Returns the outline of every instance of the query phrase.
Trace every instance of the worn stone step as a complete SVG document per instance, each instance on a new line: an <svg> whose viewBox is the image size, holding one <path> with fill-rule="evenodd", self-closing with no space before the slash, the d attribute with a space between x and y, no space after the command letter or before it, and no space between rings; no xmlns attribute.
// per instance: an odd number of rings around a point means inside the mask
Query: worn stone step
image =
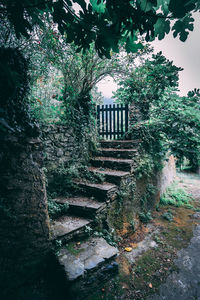
<svg viewBox="0 0 200 300"><path fill-rule="evenodd" d="M99 148L98 154L99 152L100 156L108 157L123 158L128 159L132 158L137 154L137 150L135 149L124 149L108 148L101 148L100 150Z"/></svg>
<svg viewBox="0 0 200 300"><path fill-rule="evenodd" d="M50 228L51 233L51 237L53 240L57 239L62 240L65 242L67 242L73 239L82 238L86 236L86 226L90 226L90 228L93 224L93 220L70 215L65 215L51 222L51 230Z"/></svg>
<svg viewBox="0 0 200 300"><path fill-rule="evenodd" d="M79 188L81 193L88 196L93 197L99 201L103 202L109 200L114 200L116 195L117 187L116 185L106 182L105 182L101 184L87 182L81 181L76 181L76 185L77 184Z"/></svg>
<svg viewBox="0 0 200 300"><path fill-rule="evenodd" d="M57 255L60 271L66 283L68 299L84 299L93 291L99 287L99 285L113 277L118 271L118 265L115 261L115 258L118 254L118 248L111 246L106 242L104 238L100 237L90 237L87 241L80 243L72 243L61 249Z"/></svg>
<svg viewBox="0 0 200 300"><path fill-rule="evenodd" d="M132 160L128 159L120 159L109 157L95 157L91 159L91 162L92 166L97 167L112 169L116 170L127 171L131 171L132 167Z"/></svg>
<svg viewBox="0 0 200 300"><path fill-rule="evenodd" d="M92 167L87 168L92 172L99 174L105 175L104 176L106 181L109 182L113 183L117 185L119 185L121 181L122 180L126 177L130 175L130 173L128 172L120 171L109 169L98 168Z"/></svg>
<svg viewBox="0 0 200 300"><path fill-rule="evenodd" d="M100 142L101 148L110 148L123 149L127 149L136 148L140 142L140 140L101 140Z"/></svg>
<svg viewBox="0 0 200 300"><path fill-rule="evenodd" d="M106 204L104 203L102 203L91 198L85 197L72 197L68 198L64 197L61 197L54 199L54 201L59 204L63 204L67 203L69 204L69 208L68 212L70 215L70 213L74 215L84 216L92 218L94 218L96 214L100 213L104 208L105 210Z"/></svg>

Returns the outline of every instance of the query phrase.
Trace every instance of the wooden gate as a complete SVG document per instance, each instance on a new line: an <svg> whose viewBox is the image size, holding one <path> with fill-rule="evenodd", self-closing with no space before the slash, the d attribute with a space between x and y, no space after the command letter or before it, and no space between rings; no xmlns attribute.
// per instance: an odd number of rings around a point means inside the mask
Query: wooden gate
<svg viewBox="0 0 200 300"><path fill-rule="evenodd" d="M115 105L103 105L102 106L98 105L97 108L97 117L98 131L99 135L103 138L110 139L117 139L123 136L128 130L128 105L119 104Z"/></svg>

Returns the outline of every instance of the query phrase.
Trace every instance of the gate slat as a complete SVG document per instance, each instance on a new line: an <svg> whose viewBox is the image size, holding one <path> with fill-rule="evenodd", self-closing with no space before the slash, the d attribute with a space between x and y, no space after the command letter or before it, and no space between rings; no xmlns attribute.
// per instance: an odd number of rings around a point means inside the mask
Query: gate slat
<svg viewBox="0 0 200 300"><path fill-rule="evenodd" d="M104 137L104 105L102 105L102 137Z"/></svg>
<svg viewBox="0 0 200 300"><path fill-rule="evenodd" d="M97 121L98 133L100 136L100 105L97 105Z"/></svg>
<svg viewBox="0 0 200 300"><path fill-rule="evenodd" d="M119 104L117 104L117 136L119 139Z"/></svg>
<svg viewBox="0 0 200 300"><path fill-rule="evenodd" d="M125 104L125 133L129 132L128 131L128 104Z"/></svg>
<svg viewBox="0 0 200 300"><path fill-rule="evenodd" d="M124 108L122 104L121 107L121 125L120 123L121 127L121 133L123 136L123 127L124 129L123 118Z"/></svg>
<svg viewBox="0 0 200 300"><path fill-rule="evenodd" d="M106 138L108 138L108 105L106 105L105 109L106 123Z"/></svg>
<svg viewBox="0 0 200 300"><path fill-rule="evenodd" d="M115 119L116 121L115 116L115 103L113 106L113 135L115 140L115 127L116 129L115 123Z"/></svg>
<svg viewBox="0 0 200 300"><path fill-rule="evenodd" d="M128 131L128 105L122 105L116 104L118 105L112 104L114 105L107 105L97 106L97 121L98 131L99 135L103 138L109 139L118 138Z"/></svg>
<svg viewBox="0 0 200 300"><path fill-rule="evenodd" d="M112 139L112 113L111 109L112 109L111 105L109 105L109 123L110 127L109 125L110 135L110 139Z"/></svg>

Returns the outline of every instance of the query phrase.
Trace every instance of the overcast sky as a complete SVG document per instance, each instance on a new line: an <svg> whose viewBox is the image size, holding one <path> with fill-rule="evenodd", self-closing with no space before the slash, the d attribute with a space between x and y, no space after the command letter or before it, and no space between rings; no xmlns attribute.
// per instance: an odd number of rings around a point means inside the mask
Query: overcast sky
<svg viewBox="0 0 200 300"><path fill-rule="evenodd" d="M176 66L184 68L184 69L180 74L180 79L179 83L180 95L187 95L187 92L195 88L200 88L200 19L198 13L195 18L194 31L190 33L188 38L186 42L181 42L178 38L174 39L172 34L167 35L164 40L160 41L154 41L152 44L156 52L162 51L165 56L169 59L173 61ZM99 83L98 87L105 97L112 97L112 91L115 91L117 87L111 78L110 80L105 80Z"/></svg>

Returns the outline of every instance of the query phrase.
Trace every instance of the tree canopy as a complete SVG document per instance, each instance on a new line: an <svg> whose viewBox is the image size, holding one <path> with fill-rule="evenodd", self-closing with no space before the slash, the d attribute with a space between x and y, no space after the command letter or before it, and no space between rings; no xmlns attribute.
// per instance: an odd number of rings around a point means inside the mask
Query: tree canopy
<svg viewBox="0 0 200 300"><path fill-rule="evenodd" d="M176 156L179 167L186 157L194 171L198 168L200 161L199 151L200 147L200 93L199 88L189 92L187 97L181 97L176 94L177 90L179 73L182 69L176 66L159 52L156 56L153 54L151 59L144 60L141 65L132 70L129 75L125 77L119 82L120 87L114 96L121 102L129 103L133 108L132 118L133 122L130 129L134 137L139 138L143 141L143 146L148 152L148 157L146 169L150 166L154 166L157 158L159 166L160 159L160 155L164 157L165 152L169 150ZM144 165L141 166L145 169ZM150 154L151 160L149 159Z"/></svg>
<svg viewBox="0 0 200 300"><path fill-rule="evenodd" d="M156 38L162 39L172 30L174 37L179 37L181 41L185 41L189 33L194 27L192 13L200 10L200 4L199 0L100 0L91 0L90 1L83 0L23 0L19 1L15 0L0 0L0 19L9 22L15 33L18 38L21 36L29 37L35 26L42 26L50 16L57 25L60 32L65 38L68 43L72 42L81 49L88 49L91 43L95 42L95 47L99 55L110 58L110 50L118 52L120 44L124 43L127 52L135 52L143 46L138 41L138 36L143 36L147 42ZM73 8L76 3L80 8L79 12Z"/></svg>

